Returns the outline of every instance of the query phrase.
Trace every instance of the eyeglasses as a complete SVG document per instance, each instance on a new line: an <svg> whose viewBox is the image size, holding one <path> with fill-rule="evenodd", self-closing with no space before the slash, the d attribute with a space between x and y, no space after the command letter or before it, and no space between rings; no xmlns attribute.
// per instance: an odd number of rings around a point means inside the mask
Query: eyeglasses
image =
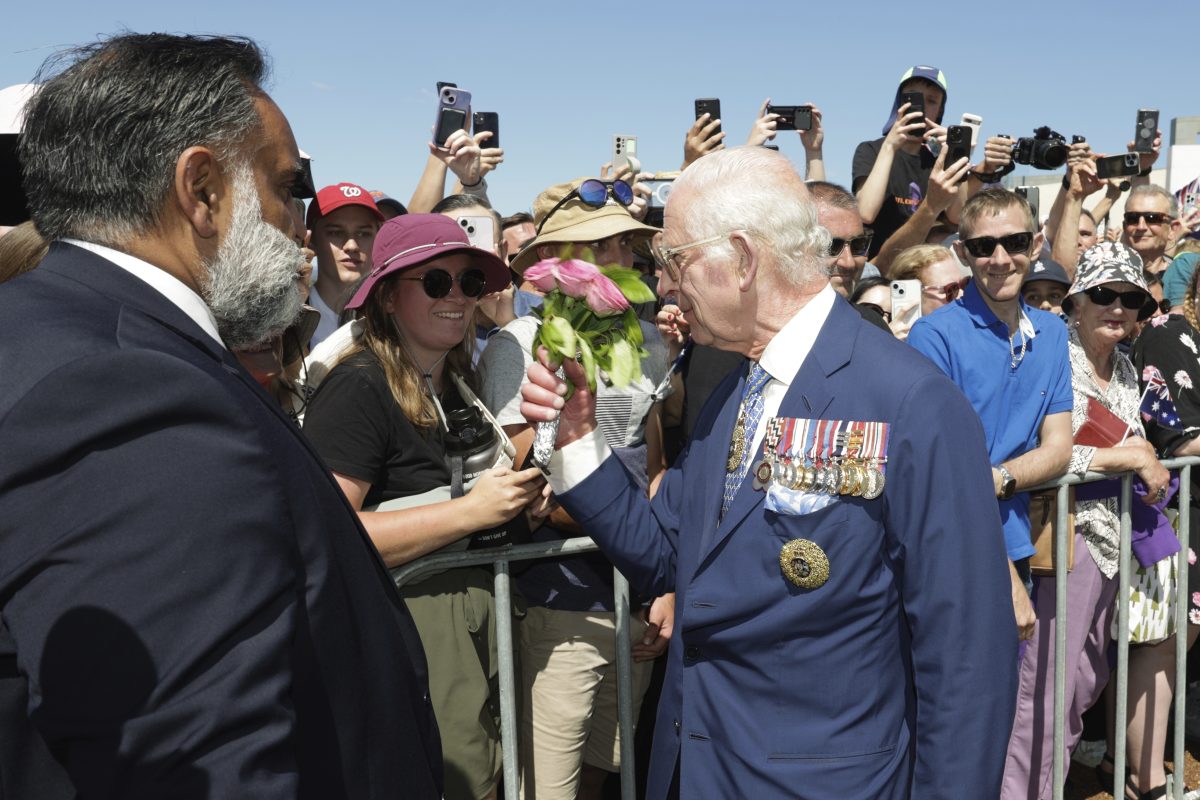
<svg viewBox="0 0 1200 800"><path fill-rule="evenodd" d="M1124 292L1120 292L1101 286L1096 286L1085 290L1084 293L1092 303L1104 307L1108 306L1118 299L1123 307L1130 310L1139 310L1146 305L1148 297L1145 292L1138 290L1132 290Z"/></svg>
<svg viewBox="0 0 1200 800"><path fill-rule="evenodd" d="M870 309L879 314L883 318L886 323L890 323L892 319L892 315L888 312L883 310L880 306L872 303L860 303L862 302L856 304L857 306Z"/></svg>
<svg viewBox="0 0 1200 800"><path fill-rule="evenodd" d="M1144 219L1147 225L1160 225L1168 223L1173 219L1169 214L1160 212L1148 212L1126 211L1123 215L1123 222L1125 226L1137 226L1139 219Z"/></svg>
<svg viewBox="0 0 1200 800"><path fill-rule="evenodd" d="M414 281L420 281L427 296L432 299L440 299L449 295L456 279L448 271L438 268L433 268L420 277L400 277L399 280ZM486 277L483 271L478 269L468 269L457 276L457 281L464 296L473 299L479 299L485 293L486 285Z"/></svg>
<svg viewBox="0 0 1200 800"><path fill-rule="evenodd" d="M946 303L953 302L965 287L970 278L964 278L959 281L952 282L942 286L928 286L924 285L921 287L923 292L931 296L943 298Z"/></svg>
<svg viewBox="0 0 1200 800"><path fill-rule="evenodd" d="M837 258L842 252L845 247L849 246L852 257L862 257L867 255L872 238L872 233L868 232L850 239L837 237L832 238L828 254L828 258Z"/></svg>
<svg viewBox="0 0 1200 800"><path fill-rule="evenodd" d="M1019 232L999 237L986 236L963 240L962 244L969 254L976 258L989 257L993 255L997 245L1002 246L1009 254L1027 254L1034 238L1034 232Z"/></svg>
<svg viewBox="0 0 1200 800"><path fill-rule="evenodd" d="M651 245L651 249L656 261L668 274L673 282L680 282L683 269L683 263L678 256L685 251L713 244L726 239L737 231L732 231L716 235L697 241L674 247L664 247L660 242L656 242Z"/></svg>
<svg viewBox="0 0 1200 800"><path fill-rule="evenodd" d="M632 187L626 182L622 180L604 181L597 179L589 179L582 182L580 186L572 190L553 206L538 225L536 231L540 235L542 229L551 216L564 205L572 199L576 197L586 205L596 209L605 206L610 196L619 204L626 207L633 203L634 195Z"/></svg>

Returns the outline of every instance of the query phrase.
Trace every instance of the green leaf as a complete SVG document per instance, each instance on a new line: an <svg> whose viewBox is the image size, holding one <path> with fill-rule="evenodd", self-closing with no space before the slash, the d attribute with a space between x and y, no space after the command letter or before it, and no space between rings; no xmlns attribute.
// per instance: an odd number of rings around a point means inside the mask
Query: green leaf
<svg viewBox="0 0 1200 800"><path fill-rule="evenodd" d="M635 347L640 346L644 341L643 333L641 328L639 319L635 311L631 308L626 310L622 316L622 324L624 337L628 342Z"/></svg>
<svg viewBox="0 0 1200 800"><path fill-rule="evenodd" d="M544 321L539 330L539 335L535 341L535 357L537 340L546 347L555 361L560 362L566 358L574 358L576 351L576 335L569 322L561 317L553 316Z"/></svg>
<svg viewBox="0 0 1200 800"><path fill-rule="evenodd" d="M613 343L609 354L608 375L614 386L620 387L627 386L635 380L640 373L640 367L639 360L634 349L627 341L619 340Z"/></svg>
<svg viewBox="0 0 1200 800"><path fill-rule="evenodd" d="M654 293L641 278L641 273L633 269L614 265L601 268L601 272L612 280L622 292L630 303L634 304L650 302L655 299Z"/></svg>
<svg viewBox="0 0 1200 800"><path fill-rule="evenodd" d="M596 361L592 350L586 338L580 336L577 340L577 344L583 369L586 377L588 387L591 392L595 394L596 388Z"/></svg>

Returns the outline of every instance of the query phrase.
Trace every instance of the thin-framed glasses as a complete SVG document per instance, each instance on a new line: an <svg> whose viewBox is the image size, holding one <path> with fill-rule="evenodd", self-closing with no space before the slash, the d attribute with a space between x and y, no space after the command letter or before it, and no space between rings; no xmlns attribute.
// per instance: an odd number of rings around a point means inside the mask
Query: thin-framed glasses
<svg viewBox="0 0 1200 800"><path fill-rule="evenodd" d="M723 241L738 231L730 231L725 233L714 235L701 240L673 247L664 247L660 241L651 245L651 249L657 262L668 274L673 282L679 283L683 270L683 262L679 257L681 253L697 248L714 244Z"/></svg>

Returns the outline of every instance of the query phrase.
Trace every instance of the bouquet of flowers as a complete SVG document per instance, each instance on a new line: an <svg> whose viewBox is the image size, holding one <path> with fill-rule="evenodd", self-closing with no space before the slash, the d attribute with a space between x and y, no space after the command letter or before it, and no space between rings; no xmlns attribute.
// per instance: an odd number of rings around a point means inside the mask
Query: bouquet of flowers
<svg viewBox="0 0 1200 800"><path fill-rule="evenodd" d="M544 292L544 301L539 314L542 322L533 343L533 355L536 360L538 347L545 347L553 362L560 363L567 358L580 360L590 390L595 391L598 379L607 385L626 386L640 374L640 361L647 355L639 321L630 305L654 300L654 294L635 270L614 265L599 267L589 261L572 258L550 258L539 261L525 270L523 277ZM545 470L556 439L558 422L536 425L533 462Z"/></svg>

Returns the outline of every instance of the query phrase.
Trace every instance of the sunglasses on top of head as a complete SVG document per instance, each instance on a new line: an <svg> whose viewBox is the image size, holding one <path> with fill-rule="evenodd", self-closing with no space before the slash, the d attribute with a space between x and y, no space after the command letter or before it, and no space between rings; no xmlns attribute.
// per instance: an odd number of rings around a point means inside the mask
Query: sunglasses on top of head
<svg viewBox="0 0 1200 800"><path fill-rule="evenodd" d="M582 182L580 186L572 190L553 206L536 228L538 235L546 223L555 212L572 199L577 198L586 205L593 208L601 208L606 204L610 195L619 205L627 207L634 201L634 193L631 185L622 180L605 181L598 179L589 179Z"/></svg>
<svg viewBox="0 0 1200 800"><path fill-rule="evenodd" d="M985 236L962 240L962 244L969 254L976 258L992 257L998 245L1003 247L1008 254L1028 254L1035 233L1029 232L1018 232L999 237Z"/></svg>
<svg viewBox="0 0 1200 800"><path fill-rule="evenodd" d="M412 281L420 281L426 295L432 299L440 299L449 295L456 279L444 269L434 268L419 277L400 277L399 280ZM486 288L486 277L483 271L479 269L468 269L458 276L457 281L464 296L476 300L484 295Z"/></svg>

